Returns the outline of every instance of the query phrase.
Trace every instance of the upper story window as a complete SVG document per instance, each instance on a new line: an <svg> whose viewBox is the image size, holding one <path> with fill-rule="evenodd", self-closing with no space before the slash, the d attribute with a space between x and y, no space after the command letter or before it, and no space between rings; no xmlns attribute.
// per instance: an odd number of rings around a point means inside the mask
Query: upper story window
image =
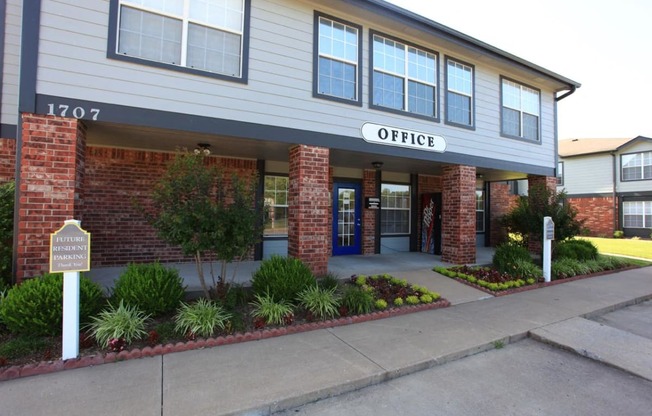
<svg viewBox="0 0 652 416"><path fill-rule="evenodd" d="M429 119L438 119L437 87L438 71L437 61L438 57L437 53L418 48L377 34L372 33L372 60L371 107L381 109L425 117Z"/></svg>
<svg viewBox="0 0 652 416"><path fill-rule="evenodd" d="M501 100L502 98L501 130L502 134L506 136L538 141L539 137L540 113L540 92L535 89L507 79L502 78L502 89Z"/></svg>
<svg viewBox="0 0 652 416"><path fill-rule="evenodd" d="M391 184L383 183L381 187L381 235L410 234L411 205L410 185Z"/></svg>
<svg viewBox="0 0 652 416"><path fill-rule="evenodd" d="M559 186L563 186L564 182L564 163L560 161L557 165L557 170L556 174L557 184Z"/></svg>
<svg viewBox="0 0 652 416"><path fill-rule="evenodd" d="M622 170L621 179L622 181L643 180L647 180L652 179L652 151L648 152L645 152L621 155L621 162Z"/></svg>
<svg viewBox="0 0 652 416"><path fill-rule="evenodd" d="M362 30L361 26L343 22L327 16L315 13L315 45L316 49L314 66L313 95L319 97L361 105L360 95L361 89L361 36Z"/></svg>
<svg viewBox="0 0 652 416"><path fill-rule="evenodd" d="M244 55L247 42L249 0L111 0L111 30L109 38L110 57L135 61L168 68L245 81L246 75L246 61Z"/></svg>
<svg viewBox="0 0 652 416"><path fill-rule="evenodd" d="M470 65L448 58L447 57L446 68L446 123L466 127L473 127L474 123L474 110L473 106L474 102L474 67Z"/></svg>

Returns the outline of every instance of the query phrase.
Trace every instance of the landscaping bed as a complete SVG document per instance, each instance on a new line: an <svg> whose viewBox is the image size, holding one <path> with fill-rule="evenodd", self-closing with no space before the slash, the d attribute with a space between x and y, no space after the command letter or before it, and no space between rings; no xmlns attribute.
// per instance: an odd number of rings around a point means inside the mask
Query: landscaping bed
<svg viewBox="0 0 652 416"><path fill-rule="evenodd" d="M175 352L219 346L368 321L420 311L445 307L451 303L425 288L408 284L405 280L388 275L376 275L372 276L354 275L348 279L338 283L335 289L333 279L318 279L319 286L330 287L343 298L348 291L371 300L371 307L362 313L361 309L356 310L355 302L347 306L340 304L331 316L322 316L305 306L293 306L291 316L284 316L282 322L271 324L255 316L256 303L251 288L233 287L228 298L222 299L221 304L232 302L229 311L230 318L223 328L218 328L209 336L201 337L188 332L181 334L175 327L175 314L169 313L148 320L144 330L145 335L129 342L119 338L111 339L106 348L102 348L89 332L81 332L79 358L63 361L58 358L61 354L61 336L34 336L9 333L6 327L0 329L0 380L107 363L129 359L160 355Z"/></svg>

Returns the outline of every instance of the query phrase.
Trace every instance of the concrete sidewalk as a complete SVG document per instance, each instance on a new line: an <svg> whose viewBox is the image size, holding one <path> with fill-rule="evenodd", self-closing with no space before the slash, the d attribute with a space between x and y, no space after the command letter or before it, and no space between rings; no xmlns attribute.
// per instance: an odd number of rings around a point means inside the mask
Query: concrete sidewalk
<svg viewBox="0 0 652 416"><path fill-rule="evenodd" d="M493 348L499 343L505 344L523 339L532 331L542 334L563 333L563 325L573 324L578 317L592 317L652 298L652 266L557 285L496 298L474 299L474 293L460 295L460 301L450 308L433 310L363 323L202 350L190 351L0 382L0 408L3 415L211 415L262 415L354 390ZM438 276L434 274L430 288L448 296L437 283ZM596 343L610 343L614 336L592 340ZM565 335L560 335L558 342L563 344ZM652 352L643 350L638 352L644 355Z"/></svg>

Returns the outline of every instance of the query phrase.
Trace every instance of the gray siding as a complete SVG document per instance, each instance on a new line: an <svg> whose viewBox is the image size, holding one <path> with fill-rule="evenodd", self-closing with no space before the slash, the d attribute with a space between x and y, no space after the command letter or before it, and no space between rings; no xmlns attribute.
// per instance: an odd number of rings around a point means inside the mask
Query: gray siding
<svg viewBox="0 0 652 416"><path fill-rule="evenodd" d="M247 85L115 60L106 59L109 4L107 0L81 3L76 0L43 0L41 19L42 25L37 90L41 94L250 122L309 131L320 131L360 140L360 129L364 121L429 132L444 136L449 144L446 151L551 168L555 168L554 101L551 87L536 82L526 74L511 70L505 64L426 35L417 37L405 35L403 26L380 17L369 20L368 13L347 4L324 2L330 6L321 6L309 1L273 0L252 1L249 61L249 80ZM368 33L371 28L440 52L440 76L439 85L440 111L443 110L443 57L447 55L475 65L475 81L476 129L473 131L369 109L368 78L369 50ZM355 107L312 97L313 14L315 9L363 25L363 107ZM500 137L500 79L502 75L541 89L541 145ZM373 151L375 145L364 143L365 149ZM330 8L331 4L340 5L339 9Z"/></svg>
<svg viewBox="0 0 652 416"><path fill-rule="evenodd" d="M18 121L18 95L19 81L20 49L22 10L22 0L6 0L6 7L5 30L4 61L4 65L2 69L2 91L1 104L0 123L5 124L16 125Z"/></svg>
<svg viewBox="0 0 652 416"><path fill-rule="evenodd" d="M381 254L388 254L400 252L410 252L410 236L403 236L401 237L381 237Z"/></svg>

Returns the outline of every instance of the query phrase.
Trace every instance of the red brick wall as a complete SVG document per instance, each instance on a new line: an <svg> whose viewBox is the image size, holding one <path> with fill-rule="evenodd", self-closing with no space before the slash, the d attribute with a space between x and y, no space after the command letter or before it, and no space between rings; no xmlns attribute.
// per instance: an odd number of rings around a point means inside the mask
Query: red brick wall
<svg viewBox="0 0 652 416"><path fill-rule="evenodd" d="M76 120L52 116L39 116L28 114L22 114L22 141L20 195L18 206L18 236L16 275L17 281L37 275L48 270L49 254L49 235L64 225L65 220L78 216L81 205L81 182L84 163L85 129L84 124Z"/></svg>
<svg viewBox="0 0 652 416"><path fill-rule="evenodd" d="M584 197L576 198L570 197L565 200L579 211L577 217L580 220L585 220L584 227L589 230L589 235L593 236L612 237L615 230L614 215L617 214L617 199L615 202L613 197Z"/></svg>
<svg viewBox="0 0 652 416"><path fill-rule="evenodd" d="M329 149L302 145L290 148L289 187L289 207L288 254L305 262L316 275L327 274L330 242L329 218L330 214L329 187Z"/></svg>
<svg viewBox="0 0 652 416"><path fill-rule="evenodd" d="M492 182L490 185L490 199L489 203L490 209L490 245L494 247L506 241L507 237L507 231L499 224L499 218L511 211L515 206L519 196L510 194L509 185L507 182Z"/></svg>
<svg viewBox="0 0 652 416"><path fill-rule="evenodd" d="M94 267L121 265L131 262L150 262L158 260L162 262L188 262L194 259L183 256L180 249L167 244L157 237L156 231L147 222L139 206L146 209L151 207L150 193L165 171L167 166L176 156L171 153L98 147L89 147L87 153L84 186L85 205L84 206L82 227L92 234L92 262ZM256 171L256 161L210 157L208 163L222 166L225 170L225 179L230 178L230 172L237 172L244 176Z"/></svg>
<svg viewBox="0 0 652 416"><path fill-rule="evenodd" d="M474 263L476 258L476 238L475 227L476 213L475 209L476 171L475 167L455 165L456 166L445 166L443 170L442 187L443 210L442 227L442 261L450 263L461 264Z"/></svg>
<svg viewBox="0 0 652 416"><path fill-rule="evenodd" d="M362 250L363 254L375 254L375 251L376 220L379 210L371 209L366 208L364 200L367 197L380 197L377 193L376 170L365 170L364 173L363 185L362 230L363 245Z"/></svg>
<svg viewBox="0 0 652 416"><path fill-rule="evenodd" d="M15 176L16 146L16 140L12 139L4 139L0 138L0 184L13 180Z"/></svg>
<svg viewBox="0 0 652 416"><path fill-rule="evenodd" d="M420 252L422 245L422 229L423 223L421 201L421 195L423 194L442 193L442 178L438 176L422 175L418 175L418 190L419 194L417 200L417 207L413 208L417 210L417 234L418 242L417 247ZM442 207L435 207L439 213Z"/></svg>

